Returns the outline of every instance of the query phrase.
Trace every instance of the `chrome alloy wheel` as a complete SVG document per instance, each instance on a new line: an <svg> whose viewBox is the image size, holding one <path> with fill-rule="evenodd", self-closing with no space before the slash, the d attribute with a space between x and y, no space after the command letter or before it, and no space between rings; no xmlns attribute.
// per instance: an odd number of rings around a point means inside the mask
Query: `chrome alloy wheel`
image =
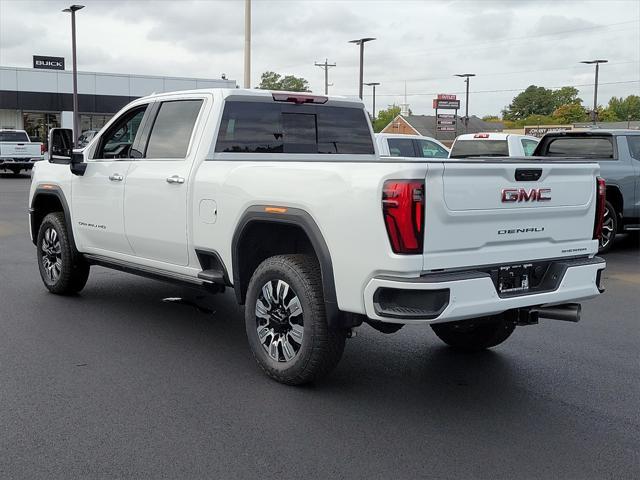
<svg viewBox="0 0 640 480"><path fill-rule="evenodd" d="M607 247L611 241L612 237L614 233L614 226L615 228L614 219L611 211L606 205L603 217L602 230L600 240L600 248L603 249Z"/></svg>
<svg viewBox="0 0 640 480"><path fill-rule="evenodd" d="M41 251L42 265L45 273L49 280L54 283L57 281L60 276L62 268L62 257L60 240L57 231L53 228L48 228L44 234L41 245Z"/></svg>
<svg viewBox="0 0 640 480"><path fill-rule="evenodd" d="M257 299L255 310L258 339L271 359L278 362L288 362L294 359L301 349L304 331L303 324L303 310L299 298L289 284L281 280L272 280L264 284Z"/></svg>

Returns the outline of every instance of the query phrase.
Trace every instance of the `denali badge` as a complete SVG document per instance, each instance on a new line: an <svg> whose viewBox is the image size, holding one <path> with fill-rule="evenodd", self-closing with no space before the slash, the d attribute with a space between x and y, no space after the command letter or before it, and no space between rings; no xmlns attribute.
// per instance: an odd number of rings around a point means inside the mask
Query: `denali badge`
<svg viewBox="0 0 640 480"><path fill-rule="evenodd" d="M527 233L542 232L544 231L544 227L527 227L525 228L503 229L498 230L498 235L512 234Z"/></svg>
<svg viewBox="0 0 640 480"><path fill-rule="evenodd" d="M530 201L532 202L541 201L547 201L551 200L550 194L552 189L548 188L542 188L538 189L534 188L529 190L523 188L517 189L514 188L510 189L502 189L501 194L502 203Z"/></svg>

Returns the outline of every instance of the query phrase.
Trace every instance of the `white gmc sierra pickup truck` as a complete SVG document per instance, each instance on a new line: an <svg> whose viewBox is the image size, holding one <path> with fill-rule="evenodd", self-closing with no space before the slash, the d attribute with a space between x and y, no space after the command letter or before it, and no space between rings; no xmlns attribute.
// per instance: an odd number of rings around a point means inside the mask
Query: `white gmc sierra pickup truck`
<svg viewBox="0 0 640 480"><path fill-rule="evenodd" d="M118 113L82 151L71 151L69 131L52 130L50 161L36 164L30 194L30 227L43 283L54 294L73 294L84 288L92 264L142 275L200 286L214 293L232 287L239 303L245 306L246 334L256 360L270 377L287 384L302 384L327 373L337 364L353 328L365 322L385 333L393 333L406 323L430 325L440 339L455 348L476 350L492 347L506 340L517 325L536 324L538 317L577 320L580 306L572 302L598 296L605 262L596 256L604 199L604 185L597 177L598 163L572 160L478 159L454 162L416 158L382 159L377 153L370 121L360 100L268 91L215 89L162 94L135 100Z"/></svg>

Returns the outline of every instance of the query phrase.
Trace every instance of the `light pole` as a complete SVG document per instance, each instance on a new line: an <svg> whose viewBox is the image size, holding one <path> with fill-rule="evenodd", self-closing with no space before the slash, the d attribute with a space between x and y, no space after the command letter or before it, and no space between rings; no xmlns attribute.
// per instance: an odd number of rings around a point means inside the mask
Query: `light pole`
<svg viewBox="0 0 640 480"><path fill-rule="evenodd" d="M375 101L376 99L376 86L380 85L380 83L378 82L372 82L368 83L365 83L365 85L370 86L373 88L373 98L372 111L373 121L375 121L376 117Z"/></svg>
<svg viewBox="0 0 640 480"><path fill-rule="evenodd" d="M80 134L79 129L78 101L77 90L77 70L76 47L76 35L75 12L83 8L83 5L72 5L62 11L71 14L72 34L72 66L73 88L73 145L77 147L77 140Z"/></svg>
<svg viewBox="0 0 640 480"><path fill-rule="evenodd" d="M244 88L251 88L251 0L245 0L245 32L244 55Z"/></svg>
<svg viewBox="0 0 640 480"><path fill-rule="evenodd" d="M465 134L468 130L469 112L469 78L477 75L470 73L466 73L464 74L455 74L454 76L460 77L465 79L466 87L465 110L465 117L464 121L465 127Z"/></svg>
<svg viewBox="0 0 640 480"><path fill-rule="evenodd" d="M582 61L579 63L588 64L595 64L595 74L594 97L594 102L592 114L592 119L594 126L597 121L597 94L598 86L599 64L602 63L606 63L609 61L605 59L597 59L595 60L586 61Z"/></svg>
<svg viewBox="0 0 640 480"><path fill-rule="evenodd" d="M359 45L360 47L359 73L359 98L362 99L363 97L363 74L364 52L364 43L375 40L375 38L369 37L363 38L349 41L349 43L353 43Z"/></svg>

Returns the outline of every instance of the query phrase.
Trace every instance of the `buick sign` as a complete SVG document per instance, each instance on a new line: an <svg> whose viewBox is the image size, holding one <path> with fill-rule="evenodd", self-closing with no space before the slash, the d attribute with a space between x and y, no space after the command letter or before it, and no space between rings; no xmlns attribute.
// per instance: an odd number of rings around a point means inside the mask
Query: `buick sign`
<svg viewBox="0 0 640 480"><path fill-rule="evenodd" d="M65 68L64 57L59 57L39 56L33 55L33 69L41 69L64 70Z"/></svg>

